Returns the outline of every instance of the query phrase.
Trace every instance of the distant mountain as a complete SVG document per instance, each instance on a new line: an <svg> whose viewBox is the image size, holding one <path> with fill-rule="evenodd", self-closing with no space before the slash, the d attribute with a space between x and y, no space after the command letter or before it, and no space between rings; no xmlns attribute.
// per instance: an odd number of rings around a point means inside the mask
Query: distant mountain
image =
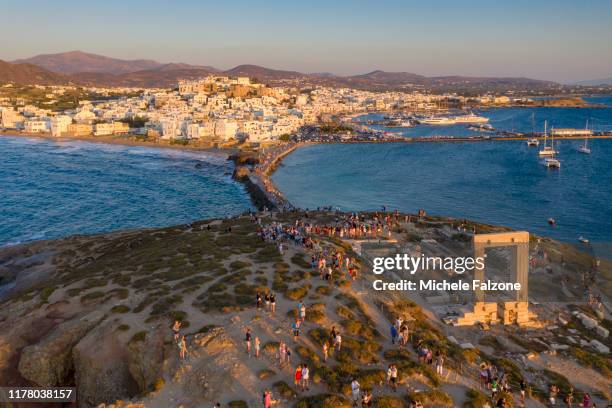
<svg viewBox="0 0 612 408"><path fill-rule="evenodd" d="M525 78L446 76L430 77L407 72L389 72L378 70L359 75L339 76L328 73L307 74L294 71L273 69L255 65L240 65L228 70L221 71L213 67L178 63L163 64L152 60L124 60L78 51L40 55L30 58L15 61L12 65L4 62L4 74L0 73L0 81L11 81L23 83L62 83L73 82L77 84L100 86L152 87L174 87L180 79L191 79L214 74L223 74L229 76L247 76L271 85L287 85L299 87L325 86L342 87L377 91L396 90L427 90L435 92L459 92L467 95L485 92L501 92L512 91L526 93L534 91L561 91L563 86L554 82Z"/></svg>
<svg viewBox="0 0 612 408"><path fill-rule="evenodd" d="M608 86L612 86L612 77L608 78L598 79L577 82L577 85L590 86L601 86L599 85Z"/></svg>
<svg viewBox="0 0 612 408"><path fill-rule="evenodd" d="M377 82L386 84L413 83L422 83L428 78L424 76L412 73L404 72L388 72L380 70L376 70L365 74L355 75L347 78L351 80L364 80Z"/></svg>
<svg viewBox="0 0 612 408"><path fill-rule="evenodd" d="M211 66L193 65L182 63L170 63L166 64L163 64L155 68L151 69L151 71L168 71L189 70L206 70L210 72L219 72L221 71Z"/></svg>
<svg viewBox="0 0 612 408"><path fill-rule="evenodd" d="M72 80L81 84L96 86L105 86L155 88L167 88L176 86L179 80L184 79L195 79L218 73L219 71L213 68L201 68L173 69L169 68L146 70L117 75L102 73L83 72L71 75Z"/></svg>
<svg viewBox="0 0 612 408"><path fill-rule="evenodd" d="M65 75L54 73L32 64L14 64L0 60L0 82L10 82L18 84L31 85L29 84L52 85L61 85L70 83L71 79Z"/></svg>
<svg viewBox="0 0 612 408"><path fill-rule="evenodd" d="M124 60L78 51L72 51L63 53L38 55L30 58L13 61L15 63L30 63L54 72L65 74L71 74L81 72L95 72L116 74L120 74L157 68L164 65L156 61L143 59L135 60Z"/></svg>
<svg viewBox="0 0 612 408"><path fill-rule="evenodd" d="M309 75L293 71L277 70L255 65L250 65L241 65L225 71L223 73L230 76L246 76L261 79L273 79L277 80L284 79L292 79L306 77Z"/></svg>

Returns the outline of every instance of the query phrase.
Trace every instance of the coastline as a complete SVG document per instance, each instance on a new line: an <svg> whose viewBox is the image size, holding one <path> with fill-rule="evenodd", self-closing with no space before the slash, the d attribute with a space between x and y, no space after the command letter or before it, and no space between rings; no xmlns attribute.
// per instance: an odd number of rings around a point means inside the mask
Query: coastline
<svg viewBox="0 0 612 408"><path fill-rule="evenodd" d="M237 149L233 148L221 148L209 146L187 145L173 144L164 142L135 140L134 135L129 135L125 137L119 136L63 136L55 137L45 133L27 133L19 131L12 131L0 130L0 137L38 138L46 140L66 142L67 141L77 141L109 144L129 146L147 147L179 150L198 151L228 156Z"/></svg>

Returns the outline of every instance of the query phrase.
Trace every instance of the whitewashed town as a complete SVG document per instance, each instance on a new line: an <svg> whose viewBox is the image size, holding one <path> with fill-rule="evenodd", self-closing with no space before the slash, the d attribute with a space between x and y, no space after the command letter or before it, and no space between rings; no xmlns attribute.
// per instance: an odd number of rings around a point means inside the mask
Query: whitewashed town
<svg viewBox="0 0 612 408"><path fill-rule="evenodd" d="M295 88L270 87L246 77L209 76L198 80L181 80L175 89L84 88L94 95L114 95L113 99L91 100L80 100L74 109L57 110L45 108L66 92L75 90L75 86L34 86L46 92L44 101L35 105L25 98L0 97L1 127L6 131L20 131L26 134L46 134L56 137L78 137L124 135L129 134L170 141L209 143L229 143L238 141L261 142L281 139L298 131L302 126L316 123L327 115L347 114L408 108L421 111L433 111L450 102L460 106L468 99L455 95L433 95L416 92L374 92L343 88L318 87L301 91ZM503 105L512 102L508 96L487 96L476 99L479 104ZM14 86L8 83L4 88Z"/></svg>

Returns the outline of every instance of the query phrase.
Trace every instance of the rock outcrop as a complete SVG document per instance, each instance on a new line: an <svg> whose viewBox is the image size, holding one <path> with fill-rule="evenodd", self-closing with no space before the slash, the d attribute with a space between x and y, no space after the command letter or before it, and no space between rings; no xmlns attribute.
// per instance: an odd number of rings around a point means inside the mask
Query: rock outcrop
<svg viewBox="0 0 612 408"><path fill-rule="evenodd" d="M132 377L128 368L128 362L129 351L126 344L114 333L114 326L111 322L97 327L91 331L73 348L72 357L74 364L76 386L78 390L78 407L92 407L102 403L110 403L120 399L131 398L138 394L138 386Z"/></svg>
<svg viewBox="0 0 612 408"><path fill-rule="evenodd" d="M128 369L131 375L137 384L140 392L145 393L154 389L155 383L163 377L163 371L165 355L168 354L165 350L164 343L165 333L169 331L160 326L153 331L148 333L144 341L131 342L128 346L129 353L128 358Z"/></svg>
<svg viewBox="0 0 612 408"><path fill-rule="evenodd" d="M74 346L91 330L103 320L104 316L100 311L92 313L60 324L48 335L39 342L23 349L18 367L20 374L26 379L44 387L61 386L67 382L73 370L72 351Z"/></svg>

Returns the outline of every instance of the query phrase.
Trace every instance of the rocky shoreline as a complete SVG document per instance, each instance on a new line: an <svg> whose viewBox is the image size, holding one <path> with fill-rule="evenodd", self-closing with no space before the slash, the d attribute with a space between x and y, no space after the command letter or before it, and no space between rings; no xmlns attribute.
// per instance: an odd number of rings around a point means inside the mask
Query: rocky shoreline
<svg viewBox="0 0 612 408"><path fill-rule="evenodd" d="M293 210L295 208L274 185L269 178L280 164L285 157L306 143L288 143L275 146L271 148L272 152L265 153L251 152L240 152L227 157L234 162L235 166L233 177L236 181L243 183L252 200L253 204L259 209L277 210L281 211L286 210Z"/></svg>

